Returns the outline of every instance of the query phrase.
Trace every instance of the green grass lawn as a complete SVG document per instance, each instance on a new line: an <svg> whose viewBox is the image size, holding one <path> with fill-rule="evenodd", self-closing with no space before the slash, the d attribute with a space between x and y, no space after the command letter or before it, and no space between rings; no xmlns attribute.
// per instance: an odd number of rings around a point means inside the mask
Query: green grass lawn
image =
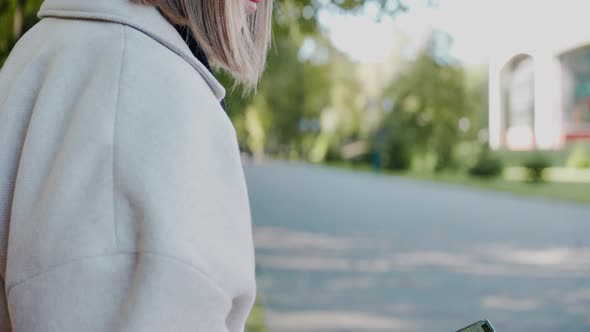
<svg viewBox="0 0 590 332"><path fill-rule="evenodd" d="M250 314L246 324L245 332L268 332L264 318L263 308L260 297L257 297L256 302L253 307Z"/></svg>
<svg viewBox="0 0 590 332"><path fill-rule="evenodd" d="M439 182L449 184L467 186L490 190L508 192L521 195L535 196L552 199L586 203L590 203L590 183L558 182L548 182L537 184L528 183L523 181L509 180L501 178L490 180L484 180L471 177L465 174L457 173L444 173L440 174L408 172L396 172L388 170L381 170L380 174L386 174L394 176L400 176L422 180ZM361 164L353 164L345 162L331 162L324 164L328 166L368 172L374 172L371 165Z"/></svg>

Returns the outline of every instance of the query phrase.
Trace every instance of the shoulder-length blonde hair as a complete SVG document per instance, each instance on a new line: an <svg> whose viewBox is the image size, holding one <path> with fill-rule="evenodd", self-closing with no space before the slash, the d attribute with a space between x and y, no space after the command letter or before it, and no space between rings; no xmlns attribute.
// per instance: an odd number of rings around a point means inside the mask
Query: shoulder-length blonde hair
<svg viewBox="0 0 590 332"><path fill-rule="evenodd" d="M256 12L252 14L246 14L245 0L131 0L136 2L156 6L166 17L171 23L188 27L204 52L213 67L225 69L234 79L234 88L241 83L244 87L245 93L255 91L259 80L266 66L266 55L270 47L271 33L272 0L263 0L259 3Z"/></svg>

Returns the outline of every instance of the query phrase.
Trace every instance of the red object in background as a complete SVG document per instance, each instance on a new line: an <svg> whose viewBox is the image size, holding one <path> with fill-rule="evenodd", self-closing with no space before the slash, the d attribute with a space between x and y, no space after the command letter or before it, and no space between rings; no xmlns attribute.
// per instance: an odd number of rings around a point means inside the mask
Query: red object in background
<svg viewBox="0 0 590 332"><path fill-rule="evenodd" d="M586 139L590 140L590 132L585 132L581 133L574 133L566 134L566 140L570 141L571 140L581 140Z"/></svg>

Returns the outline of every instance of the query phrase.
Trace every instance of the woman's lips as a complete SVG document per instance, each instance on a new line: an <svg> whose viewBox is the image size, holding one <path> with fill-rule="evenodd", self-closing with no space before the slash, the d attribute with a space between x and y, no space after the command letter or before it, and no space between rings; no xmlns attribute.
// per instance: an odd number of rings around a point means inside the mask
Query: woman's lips
<svg viewBox="0 0 590 332"><path fill-rule="evenodd" d="M258 3L262 0L248 0L255 3Z"/></svg>
<svg viewBox="0 0 590 332"><path fill-rule="evenodd" d="M246 5L246 13L248 14L252 14L256 11L257 7L257 2L256 4L255 0L249 0Z"/></svg>

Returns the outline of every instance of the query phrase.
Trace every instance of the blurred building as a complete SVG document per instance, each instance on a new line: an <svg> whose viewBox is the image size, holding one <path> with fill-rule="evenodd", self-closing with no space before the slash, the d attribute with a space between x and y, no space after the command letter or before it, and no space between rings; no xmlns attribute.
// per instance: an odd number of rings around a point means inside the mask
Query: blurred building
<svg viewBox="0 0 590 332"><path fill-rule="evenodd" d="M499 12L492 36L493 40L485 41L492 43L489 68L489 140L492 148L504 147L515 150L542 149L559 149L568 141L590 139L590 27L587 16L590 11L590 1L582 0L568 0L564 1L512 1L510 5Z"/></svg>

